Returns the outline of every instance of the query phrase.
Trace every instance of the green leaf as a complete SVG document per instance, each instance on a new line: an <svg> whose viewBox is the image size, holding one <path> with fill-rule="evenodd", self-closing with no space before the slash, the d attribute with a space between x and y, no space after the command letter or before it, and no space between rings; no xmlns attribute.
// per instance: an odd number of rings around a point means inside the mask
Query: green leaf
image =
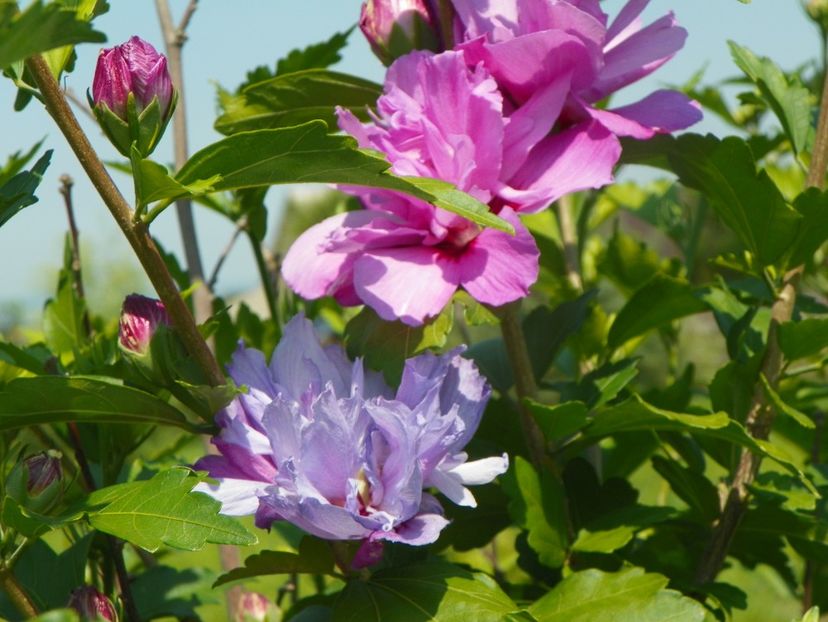
<svg viewBox="0 0 828 622"><path fill-rule="evenodd" d="M787 360L794 360L809 357L819 353L828 346L828 318L810 318L805 320L785 322L779 326L779 345L784 355Z"/></svg>
<svg viewBox="0 0 828 622"><path fill-rule="evenodd" d="M555 405L546 405L527 399L527 404L535 420L548 442L557 442L566 438L581 430L589 422L587 406L582 402L576 400Z"/></svg>
<svg viewBox="0 0 828 622"><path fill-rule="evenodd" d="M562 581L550 592L531 606L528 611L540 622L616 622L624 620L640 622L701 622L705 617L705 609L702 604L676 591L665 589L669 580L660 574L646 573L642 568L628 568L615 573L608 573L594 569L574 573Z"/></svg>
<svg viewBox="0 0 828 622"><path fill-rule="evenodd" d="M211 593L210 587L215 573L199 568L174 569L168 566L158 565L144 569L132 582L132 593L141 620L150 620L166 617L197 619L196 608L207 603L219 602L215 595Z"/></svg>
<svg viewBox="0 0 828 622"><path fill-rule="evenodd" d="M390 384L396 385L401 377L403 366L406 359L429 348L439 348L444 346L453 323L453 309L450 305L438 316L425 325L413 327L399 321L389 322L382 319L373 310L366 306L346 324L344 337L348 353L353 358L362 355L369 367L382 371Z"/></svg>
<svg viewBox="0 0 828 622"><path fill-rule="evenodd" d="M815 606L809 609L798 621L796 620L791 622L819 622L820 616L820 611L819 607Z"/></svg>
<svg viewBox="0 0 828 622"><path fill-rule="evenodd" d="M626 358L603 366L585 375L577 385L575 398L582 400L591 408L597 408L615 399L619 394L638 374L638 359Z"/></svg>
<svg viewBox="0 0 828 622"><path fill-rule="evenodd" d="M16 62L57 47L85 42L104 43L107 37L102 33L94 30L88 22L80 19L74 9L68 9L57 3L44 4L41 0L36 0L23 11L18 13L15 1L0 4L0 70Z"/></svg>
<svg viewBox="0 0 828 622"><path fill-rule="evenodd" d="M584 428L574 447L583 447L605 437L612 436L622 432L643 431L680 431L721 440L746 448L755 453L771 458L799 477L800 481L813 493L817 493L815 487L784 449L768 441L753 438L740 423L729 417L724 411L704 415L682 414L656 408L636 395L620 403L603 407L595 413L591 424Z"/></svg>
<svg viewBox="0 0 828 622"><path fill-rule="evenodd" d="M367 119L367 107L374 106L382 91L381 86L367 80L346 74L320 69L312 69L281 75L249 85L239 95L223 95L221 101L224 112L215 122L215 129L226 136L243 131L279 128L293 126L317 119L325 121L329 128L336 130L337 126L335 108L339 106L349 110L361 119Z"/></svg>
<svg viewBox="0 0 828 622"><path fill-rule="evenodd" d="M30 620L30 622L79 622L80 618L78 616L77 612L71 609L60 609L54 610L42 614Z"/></svg>
<svg viewBox="0 0 828 622"><path fill-rule="evenodd" d="M276 73L279 75L311 69L323 69L335 64L341 60L341 52L347 44L348 38L355 28L351 27L346 31L336 33L326 41L310 45L302 49L294 49L277 62Z"/></svg>
<svg viewBox="0 0 828 622"><path fill-rule="evenodd" d="M661 456L652 456L652 463L654 468L669 484L674 493L692 509L705 522L712 522L719 514L720 509L718 492L715 487L703 474L682 465L674 460L669 460Z"/></svg>
<svg viewBox="0 0 828 622"><path fill-rule="evenodd" d="M766 396L778 412L787 416L806 429L815 429L815 422L806 414L788 405L774 389L763 374L760 373L759 378Z"/></svg>
<svg viewBox="0 0 828 622"><path fill-rule="evenodd" d="M84 503L84 509L92 526L152 552L164 545L185 550L199 550L208 542L217 544L252 545L258 541L237 520L217 513L221 508L220 502L201 492L190 492L201 479L193 476L188 469L176 468L160 472L149 480L116 485L93 492Z"/></svg>
<svg viewBox="0 0 828 622"><path fill-rule="evenodd" d="M706 305L696 297L689 283L683 280L661 274L657 274L641 288L635 292L618 314L611 327L608 339L609 349L616 349L629 340L667 323L689 315L707 311Z"/></svg>
<svg viewBox="0 0 828 622"><path fill-rule="evenodd" d="M585 528L580 530L576 540L571 547L573 551L597 553L611 553L625 546L632 540L636 533L648 527L674 517L677 511L670 507L648 506L633 504L618 509L603 515L598 519L589 523Z"/></svg>
<svg viewBox="0 0 828 622"><path fill-rule="evenodd" d="M538 555L541 562L552 568L560 567L565 560L568 543L565 503L565 493L561 481L545 472L540 476L530 463L518 455L512 468L502 480L503 486L511 500L509 504L509 511L516 525L528 531L528 544Z"/></svg>
<svg viewBox="0 0 828 622"><path fill-rule="evenodd" d="M8 157L6 162L0 169L0 189L16 175L22 171L40 149L44 140L40 140L27 151L16 151Z"/></svg>
<svg viewBox="0 0 828 622"><path fill-rule="evenodd" d="M16 429L39 424L71 421L97 423L149 423L179 427L192 432L200 431L187 421L180 412L162 400L149 393L95 378L55 376L37 376L39 377L18 378L8 383L0 392L0 430Z"/></svg>
<svg viewBox="0 0 828 622"><path fill-rule="evenodd" d="M665 137L643 148L649 150L649 157L642 158L646 164L661 166L665 154L671 170L677 174L682 183L703 193L724 223L735 232L747 249L753 253L762 266L777 263L791 247L799 232L802 216L788 205L779 190L765 171L758 171L750 148L744 140L732 136L721 140L711 135L705 136L686 134L677 138Z"/></svg>
<svg viewBox="0 0 828 622"><path fill-rule="evenodd" d="M84 323L84 318L86 311L85 302L79 297L74 281L74 276L71 266L71 241L67 233L64 263L64 268L60 273L56 297L46 303L43 316L43 327L46 343L52 351L59 354L72 353L86 341L87 335Z"/></svg>
<svg viewBox="0 0 828 622"><path fill-rule="evenodd" d="M172 177L164 166L150 160L143 159L133 144L131 153L132 169L136 198L136 205L143 207L156 201L187 196L194 197L209 193L213 190L213 186L221 179L220 175L197 181L188 185L181 184Z"/></svg>
<svg viewBox="0 0 828 622"><path fill-rule="evenodd" d="M758 87L762 96L777 116L795 152L800 153L806 150L811 126L811 93L795 78L789 81L783 72L771 59L757 56L747 48L740 46L732 41L728 41L732 56L737 65Z"/></svg>
<svg viewBox="0 0 828 622"><path fill-rule="evenodd" d="M789 263L794 266L808 262L817 250L821 248L828 238L828 192L823 192L815 188L809 188L800 194L794 201L794 208L802 215L803 219L796 239L793 244L793 251Z"/></svg>
<svg viewBox="0 0 828 622"><path fill-rule="evenodd" d="M84 575L90 547L93 539L92 535L86 535L62 552L57 553L42 540L35 540L21 555L14 568L14 573L19 582L23 585L37 607L42 610L66 606L71 590L84 584Z"/></svg>
<svg viewBox="0 0 828 622"><path fill-rule="evenodd" d="M212 144L193 155L176 176L178 183L187 185L219 175L223 178L213 187L216 191L288 183L331 183L372 187L398 191L415 197L462 216L481 225L512 233L512 226L489 211L488 207L446 182L425 177L396 177L388 171L390 165L381 153L358 149L356 141L350 137L328 134L326 124L321 121L313 121L300 126L240 133Z"/></svg>
<svg viewBox="0 0 828 622"><path fill-rule="evenodd" d="M218 578L213 585L215 587L236 581L255 577L284 574L302 573L322 575L331 574L334 570L334 559L328 542L306 535L302 540L297 553L281 551L264 551L246 558L243 567L236 568Z"/></svg>
<svg viewBox="0 0 828 622"><path fill-rule="evenodd" d="M349 581L334 604L333 622L420 622L435 620L442 622L501 622L506 615L519 609L512 600L504 593L493 579L481 573L473 573L444 562L431 562L378 571L366 580Z"/></svg>
<svg viewBox="0 0 828 622"><path fill-rule="evenodd" d="M38 198L34 194L41 181L51 159L52 150L48 150L39 159L30 171L23 171L17 173L0 186L0 227L4 224L21 210L37 202Z"/></svg>

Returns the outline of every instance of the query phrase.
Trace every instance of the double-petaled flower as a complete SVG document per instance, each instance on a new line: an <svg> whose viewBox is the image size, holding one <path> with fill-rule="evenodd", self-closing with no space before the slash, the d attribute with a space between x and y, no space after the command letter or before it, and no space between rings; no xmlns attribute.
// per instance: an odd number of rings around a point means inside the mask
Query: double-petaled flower
<svg viewBox="0 0 828 622"><path fill-rule="evenodd" d="M286 520L319 537L334 540L397 541L417 545L433 542L447 523L438 500L423 490L432 486L457 503L474 506L474 499L465 485L487 483L508 468L506 456L468 462L464 449L477 427L491 391L474 366L456 350L442 356L424 355L408 360L399 389L394 393L378 374L363 369L361 359L350 363L340 346L322 347L309 321L300 316L290 321L269 365L260 351L239 347L228 370L236 384L248 386L248 392L234 400L217 418L221 431L213 441L221 455L202 458L195 467L207 471L218 483L200 485L200 489L223 502L222 512L232 515L255 514L257 525L265 529L277 520Z"/></svg>

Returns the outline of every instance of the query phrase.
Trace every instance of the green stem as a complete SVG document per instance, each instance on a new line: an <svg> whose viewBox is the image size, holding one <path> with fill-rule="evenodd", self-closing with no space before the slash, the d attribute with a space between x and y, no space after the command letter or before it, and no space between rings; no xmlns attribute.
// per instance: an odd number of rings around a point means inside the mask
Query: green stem
<svg viewBox="0 0 828 622"><path fill-rule="evenodd" d="M165 307L170 318L191 355L204 372L210 385L218 386L224 383L224 376L216 360L199 331L144 223L133 223L131 208L115 185L78 122L42 56L36 56L27 60L26 64L40 89L46 108L64 135L85 171L133 249Z"/></svg>
<svg viewBox="0 0 828 622"><path fill-rule="evenodd" d="M515 386L519 402L518 406L520 414L522 430L532 461L538 469L549 463L545 440L541 431L524 401L528 398L535 399L538 392L531 361L519 317L520 301L507 304L499 309L501 331L515 380Z"/></svg>
<svg viewBox="0 0 828 622"><path fill-rule="evenodd" d="M259 273L271 317L274 322L278 320L278 313L276 305L276 294L274 281L263 252L261 242L251 233L249 229L245 229L246 233L251 244L254 256Z"/></svg>
<svg viewBox="0 0 828 622"><path fill-rule="evenodd" d="M26 618L32 618L38 615L37 609L31 599L17 580L10 568L5 568L0 571L0 585L7 594L17 610Z"/></svg>

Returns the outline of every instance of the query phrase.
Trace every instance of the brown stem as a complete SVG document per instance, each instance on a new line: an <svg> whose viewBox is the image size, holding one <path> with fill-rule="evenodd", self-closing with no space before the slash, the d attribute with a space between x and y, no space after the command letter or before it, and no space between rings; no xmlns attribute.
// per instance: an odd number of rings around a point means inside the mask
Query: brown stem
<svg viewBox="0 0 828 622"><path fill-rule="evenodd" d="M0 585L7 594L17 610L27 619L38 616L38 611L31 599L17 580L10 568L3 568L0 572Z"/></svg>
<svg viewBox="0 0 828 622"><path fill-rule="evenodd" d="M79 124L43 58L37 55L27 60L27 64L41 92L46 108L64 135L79 161L133 249L166 309L169 316L191 355L203 371L211 385L218 386L224 383L224 377L216 360L199 331L147 229L142 223L133 223L132 210L115 185Z"/></svg>
<svg viewBox="0 0 828 622"><path fill-rule="evenodd" d="M171 80L178 93L178 98L172 121L174 156L175 169L180 169L188 159L188 148L186 102L183 75L182 49L186 40L186 29L197 7L197 0L190 0L178 28L174 25L167 0L156 0L156 7L165 43ZM190 282L200 285L193 290L194 309L197 322L202 323L212 315L212 294L206 282L195 226L191 199L185 198L176 201L176 209Z"/></svg>
<svg viewBox="0 0 828 622"><path fill-rule="evenodd" d="M79 235L74 213L72 197L71 191L74 183L72 179L69 175L65 174L59 178L61 185L59 192L63 196L69 226L72 258L71 266L73 281L73 287L78 300L85 301L85 296L82 277L82 273L80 256ZM83 320L84 332L87 337L91 336L92 332L88 310L84 304Z"/></svg>
<svg viewBox="0 0 828 622"><path fill-rule="evenodd" d="M535 381L534 374L519 316L520 300L503 306L499 310L501 331L514 376L523 433L529 452L530 456L537 469L549 462L546 450L546 446L543 434L524 402L525 398L537 398L538 389Z"/></svg>
<svg viewBox="0 0 828 622"><path fill-rule="evenodd" d="M696 582L702 585L713 581L723 566L737 529L747 508L748 487L754 480L761 462L761 457L745 449L741 453L738 466L733 476L721 514L713 529L711 539L703 553L696 574ZM801 265L793 268L783 277L782 286L771 309L771 322L767 339L767 348L762 362L761 373L773 388L777 385L784 360L778 341L778 331L780 325L791 320L795 305L798 285L805 267ZM823 89L821 105L811 162L806 181L808 186L823 189L828 158L828 80ZM775 410L769 402L762 386L759 381L754 389L752 402L745 423L748 432L756 439L767 439L775 416Z"/></svg>

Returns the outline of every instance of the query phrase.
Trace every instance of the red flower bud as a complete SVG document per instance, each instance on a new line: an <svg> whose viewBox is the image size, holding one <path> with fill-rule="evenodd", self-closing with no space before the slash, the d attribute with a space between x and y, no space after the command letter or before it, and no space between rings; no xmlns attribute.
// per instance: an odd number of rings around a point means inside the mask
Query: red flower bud
<svg viewBox="0 0 828 622"><path fill-rule="evenodd" d="M62 478L62 470L60 456L58 452L50 451L36 454L29 457L24 460L24 464L28 473L26 487L30 496L35 497L39 495L51 485Z"/></svg>
<svg viewBox="0 0 828 622"><path fill-rule="evenodd" d="M118 618L116 610L112 602L107 597L92 586L83 586L72 591L67 607L76 611L80 616L82 621L97 621L101 619L111 622L117 622Z"/></svg>
<svg viewBox="0 0 828 622"><path fill-rule="evenodd" d="M363 5L359 25L361 30L368 40L374 52L385 64L389 64L401 56L413 50L424 49L439 51L440 39L433 10L428 0L367 0Z"/></svg>
<svg viewBox="0 0 828 622"><path fill-rule="evenodd" d="M120 344L124 349L137 354L144 354L148 351L151 340L158 326L171 324L162 301L135 294L128 295L123 304L120 320L119 337Z"/></svg>

